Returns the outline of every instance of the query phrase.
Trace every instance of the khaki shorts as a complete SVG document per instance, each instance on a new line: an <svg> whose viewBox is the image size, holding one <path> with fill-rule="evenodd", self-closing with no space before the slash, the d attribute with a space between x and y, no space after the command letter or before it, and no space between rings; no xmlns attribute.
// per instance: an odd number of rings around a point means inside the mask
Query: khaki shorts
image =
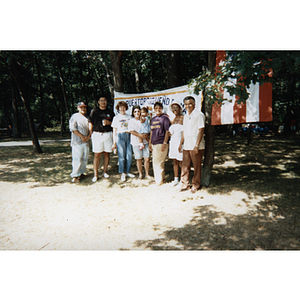
<svg viewBox="0 0 300 300"><path fill-rule="evenodd" d="M113 138L112 132L93 132L91 137L92 141L92 150L94 153L111 152L112 152Z"/></svg>

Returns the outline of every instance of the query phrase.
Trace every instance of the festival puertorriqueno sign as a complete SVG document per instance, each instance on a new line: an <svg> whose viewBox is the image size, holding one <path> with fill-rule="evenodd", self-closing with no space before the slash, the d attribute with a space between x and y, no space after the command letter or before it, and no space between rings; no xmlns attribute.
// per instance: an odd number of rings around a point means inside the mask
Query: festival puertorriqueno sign
<svg viewBox="0 0 300 300"><path fill-rule="evenodd" d="M155 102L160 102L163 104L164 112L172 119L174 116L170 109L170 105L174 102L180 104L184 113L185 111L183 101L184 98L189 95L194 97L196 101L196 109L201 110L202 98L202 92L197 95L192 92L192 87L188 87L188 85L178 87L161 91L156 92L152 92L140 94L127 94L116 92L114 92L114 113L117 114L116 106L119 101L124 101L128 104L128 109L126 113L131 115L133 105L138 105L142 108L143 107L147 107L149 111L149 116L154 118L155 114L153 109Z"/></svg>

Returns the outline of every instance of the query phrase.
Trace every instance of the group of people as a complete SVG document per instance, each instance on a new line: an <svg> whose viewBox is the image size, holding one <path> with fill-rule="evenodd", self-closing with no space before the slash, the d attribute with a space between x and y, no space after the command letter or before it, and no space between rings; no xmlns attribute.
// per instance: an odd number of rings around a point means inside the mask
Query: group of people
<svg viewBox="0 0 300 300"><path fill-rule="evenodd" d="M203 113L195 109L196 105L194 97L188 96L184 98L186 114L182 115L182 106L174 101L170 106L171 110L175 117L171 120L164 112L162 103L158 102L154 104L155 117L149 119L147 107L133 106L131 115L127 114L128 106L126 102L120 100L115 108L119 112L116 116L113 111L107 107L107 97L99 97L98 106L92 110L88 118L86 117L87 105L80 101L77 106L78 113L73 114L69 122L69 126L71 133L72 161L72 182L79 183L85 172L88 160L90 144L90 138L92 142L92 150L94 154L93 165L94 175L91 182L96 182L99 178L98 172L101 158L103 153L103 178L110 178L107 172L111 152L118 153L118 170L121 175L121 181L126 181L126 177L135 178L134 174L130 173L134 155L140 180L143 178L143 159L144 161L145 178L152 179L149 174L150 164L150 150L152 154L152 159L154 178L157 185L165 184L165 161L167 157L173 160L174 179L169 185L178 186L179 192L190 189L193 194L201 187L201 163L205 146L204 135L205 117ZM190 178L191 164L194 168L194 174L190 185Z"/></svg>

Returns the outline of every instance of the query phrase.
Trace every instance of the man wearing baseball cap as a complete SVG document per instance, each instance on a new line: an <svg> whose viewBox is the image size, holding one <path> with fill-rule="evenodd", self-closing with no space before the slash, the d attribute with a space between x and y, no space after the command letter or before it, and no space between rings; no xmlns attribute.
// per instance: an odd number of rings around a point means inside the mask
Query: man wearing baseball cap
<svg viewBox="0 0 300 300"><path fill-rule="evenodd" d="M69 128L71 132L72 161L72 171L71 175L73 183L79 183L81 178L84 174L88 162L89 152L89 141L91 136L89 130L88 120L85 116L87 109L87 105L83 102L78 102L77 106L78 112L72 115L69 121Z"/></svg>

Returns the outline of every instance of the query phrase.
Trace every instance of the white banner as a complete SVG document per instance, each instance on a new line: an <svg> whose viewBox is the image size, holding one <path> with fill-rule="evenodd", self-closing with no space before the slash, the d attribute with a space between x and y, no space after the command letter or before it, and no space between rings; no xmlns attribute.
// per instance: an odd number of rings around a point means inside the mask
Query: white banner
<svg viewBox="0 0 300 300"><path fill-rule="evenodd" d="M127 94L116 92L114 92L114 113L117 114L116 106L119 101L124 101L128 104L128 109L126 113L131 115L132 108L134 105L138 105L142 108L143 107L148 107L150 117L153 117L155 115L153 107L156 102L160 102L163 104L164 112L172 119L174 116L170 109L170 105L174 102L180 104L185 114L184 104L183 106L183 100L186 96L190 95L194 97L196 101L196 109L201 110L202 100L202 92L197 95L192 92L193 87L189 88L187 84L184 86L178 87L166 90L156 92L152 92L140 94Z"/></svg>

